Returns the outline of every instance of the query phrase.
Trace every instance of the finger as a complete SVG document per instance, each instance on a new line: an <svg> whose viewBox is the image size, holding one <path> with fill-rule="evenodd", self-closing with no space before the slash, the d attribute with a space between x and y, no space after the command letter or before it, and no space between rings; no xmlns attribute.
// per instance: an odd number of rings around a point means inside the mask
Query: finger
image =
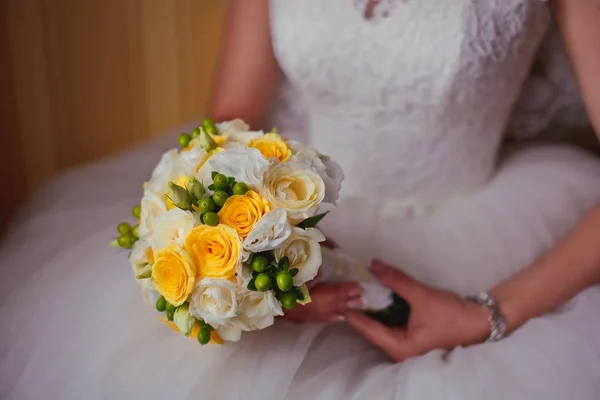
<svg viewBox="0 0 600 400"><path fill-rule="evenodd" d="M354 311L349 311L345 313L346 321L351 327L373 344L385 352L396 361L402 361L405 357L401 351L406 337L403 331L395 330L391 329L375 320L360 312Z"/></svg>
<svg viewBox="0 0 600 400"><path fill-rule="evenodd" d="M308 289L310 290L316 286L318 284L322 282L322 274L320 273L318 273L312 280L306 283Z"/></svg>
<svg viewBox="0 0 600 400"><path fill-rule="evenodd" d="M346 309L349 301L361 296L363 290L361 285L356 282L342 282L338 283L324 282L314 287L311 294L312 302L307 307L314 309L316 313L323 313L327 314L334 313L338 313Z"/></svg>
<svg viewBox="0 0 600 400"><path fill-rule="evenodd" d="M285 311L286 319L298 322L316 322L339 321L343 316L343 312L351 308L362 307L362 301L360 297L362 293L362 285L356 282L342 282L338 283L328 282L323 282L315 286L311 293L312 301L305 305L299 305L290 310Z"/></svg>
<svg viewBox="0 0 600 400"><path fill-rule="evenodd" d="M387 264L379 260L375 259L372 263L370 270L381 283L391 289L397 294L405 299L409 302L424 291L424 285L414 280L409 276L398 269Z"/></svg>
<svg viewBox="0 0 600 400"><path fill-rule="evenodd" d="M321 242L322 245L330 249L334 249L338 247L337 243L331 239L326 237L325 241Z"/></svg>

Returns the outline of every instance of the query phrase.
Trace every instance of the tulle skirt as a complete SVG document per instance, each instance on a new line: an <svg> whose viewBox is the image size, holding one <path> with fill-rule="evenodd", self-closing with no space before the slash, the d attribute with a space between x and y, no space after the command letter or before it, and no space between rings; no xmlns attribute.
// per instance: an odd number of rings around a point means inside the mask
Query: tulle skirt
<svg viewBox="0 0 600 400"><path fill-rule="evenodd" d="M107 247L115 225L140 198L142 183L164 147L162 142L99 164L69 173L41 190L9 231L0 253L0 284L0 398L15 399L346 399L600 399L600 287L591 288L550 314L532 320L503 341L445 351L439 350L395 364L342 323L297 325L281 321L267 330L245 334L241 341L223 346L204 346L173 333L159 321L155 312L145 306L126 262L126 255ZM528 264L560 239L600 198L600 161L583 152L564 146L538 146L513 150L504 159L495 178L485 189L445 205L428 217L407 219L365 210L357 199L344 201L328 219L323 229L341 246L366 259L377 255L421 280L465 294L486 289Z"/></svg>

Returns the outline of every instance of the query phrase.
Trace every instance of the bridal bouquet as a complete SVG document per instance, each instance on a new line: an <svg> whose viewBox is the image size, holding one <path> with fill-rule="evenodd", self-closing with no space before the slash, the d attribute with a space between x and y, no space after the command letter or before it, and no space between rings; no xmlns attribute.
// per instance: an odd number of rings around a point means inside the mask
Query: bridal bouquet
<svg viewBox="0 0 600 400"><path fill-rule="evenodd" d="M326 238L315 226L338 199L343 173L338 164L314 150L296 142L285 139L275 132L266 133L253 131L240 119L216 124L207 118L201 126L179 136L180 149L172 149L164 154L146 184L140 206L135 206L131 214L138 220L135 226L125 223L118 224L119 237L111 244L130 250L129 260L144 300L158 311L160 318L174 330L195 338L202 344L239 340L242 332L266 328L274 323L274 316L283 315L284 311L311 301L306 283L316 277L322 262L321 243Z"/></svg>

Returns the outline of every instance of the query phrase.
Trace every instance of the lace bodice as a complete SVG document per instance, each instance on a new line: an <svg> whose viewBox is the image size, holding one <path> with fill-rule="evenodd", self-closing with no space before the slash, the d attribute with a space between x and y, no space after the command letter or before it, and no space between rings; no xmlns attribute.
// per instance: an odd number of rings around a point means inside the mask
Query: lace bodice
<svg viewBox="0 0 600 400"><path fill-rule="evenodd" d="M280 105L275 121L289 129L306 130L309 139L316 148L338 160L346 172L345 195L376 194L401 203L435 204L439 200L476 189L487 183L493 173L499 146L537 50L549 26L550 14L546 2L534 0L459 0L448 2L433 0L402 0L381 2L379 11L373 9L373 18L366 20L359 6L369 1L337 0L271 0L272 35L275 53L289 83L283 90Z"/></svg>

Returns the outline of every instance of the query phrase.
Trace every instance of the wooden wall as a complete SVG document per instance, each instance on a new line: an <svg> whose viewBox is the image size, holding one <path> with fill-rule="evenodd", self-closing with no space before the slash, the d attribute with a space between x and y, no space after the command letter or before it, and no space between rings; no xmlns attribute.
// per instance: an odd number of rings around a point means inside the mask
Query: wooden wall
<svg viewBox="0 0 600 400"><path fill-rule="evenodd" d="M216 0L0 0L0 81L2 93L1 136L2 170L12 164L11 189L27 191L64 169L112 154L140 140L152 137L202 114L206 106L224 10L222 1Z"/></svg>

